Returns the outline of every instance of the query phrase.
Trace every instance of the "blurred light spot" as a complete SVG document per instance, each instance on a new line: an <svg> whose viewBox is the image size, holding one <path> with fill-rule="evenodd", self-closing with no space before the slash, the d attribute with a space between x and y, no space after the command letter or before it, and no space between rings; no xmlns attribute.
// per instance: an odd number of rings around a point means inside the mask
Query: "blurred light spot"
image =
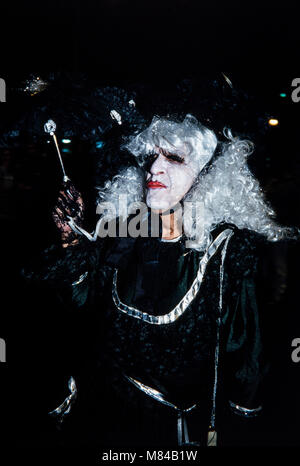
<svg viewBox="0 0 300 466"><path fill-rule="evenodd" d="M96 141L96 147L97 149L101 149L103 146L103 141Z"/></svg>
<svg viewBox="0 0 300 466"><path fill-rule="evenodd" d="M43 80L39 77L31 77L31 78L25 81L21 90L30 95L31 96L33 96L43 91L44 90L48 87L48 82Z"/></svg>
<svg viewBox="0 0 300 466"><path fill-rule="evenodd" d="M68 148L63 148L62 151L64 153L71 153L71 150Z"/></svg>
<svg viewBox="0 0 300 466"><path fill-rule="evenodd" d="M222 74L225 80L230 87L233 88L233 85L231 81L228 77L227 75L222 72Z"/></svg>
<svg viewBox="0 0 300 466"><path fill-rule="evenodd" d="M280 93L280 97L285 98L287 97L287 94L285 93Z"/></svg>
<svg viewBox="0 0 300 466"><path fill-rule="evenodd" d="M71 139L62 139L62 143L66 144L70 144L71 143Z"/></svg>
<svg viewBox="0 0 300 466"><path fill-rule="evenodd" d="M278 126L279 124L279 120L274 118L270 118L268 122L270 126Z"/></svg>

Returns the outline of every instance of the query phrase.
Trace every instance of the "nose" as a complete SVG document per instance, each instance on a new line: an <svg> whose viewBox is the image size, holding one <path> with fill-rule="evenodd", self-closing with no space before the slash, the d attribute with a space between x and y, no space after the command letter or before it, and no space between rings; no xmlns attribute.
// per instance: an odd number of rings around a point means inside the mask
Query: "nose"
<svg viewBox="0 0 300 466"><path fill-rule="evenodd" d="M162 155L160 153L151 166L149 172L153 175L165 174L164 165L164 160Z"/></svg>

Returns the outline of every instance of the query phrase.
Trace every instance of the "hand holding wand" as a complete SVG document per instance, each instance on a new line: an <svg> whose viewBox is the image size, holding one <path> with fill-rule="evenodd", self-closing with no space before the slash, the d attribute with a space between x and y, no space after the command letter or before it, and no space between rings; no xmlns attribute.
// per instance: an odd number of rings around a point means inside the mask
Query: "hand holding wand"
<svg viewBox="0 0 300 466"><path fill-rule="evenodd" d="M84 205L80 194L72 184L68 176L66 175L60 151L55 133L56 127L56 123L52 120L48 120L44 127L45 132L49 134L53 137L56 148L63 173L63 179L64 183L69 182L70 186L64 194L61 190L61 195L58 200L59 206L56 206L53 215L54 220L57 226L62 232L64 244L63 247L67 247L71 244L71 240L73 240L73 236L71 237L69 228L75 233L86 236L91 241L96 241L100 228L101 223L103 219L98 220L95 231L92 235L81 227L83 215ZM74 201L71 207L70 201ZM75 237L75 242L78 242ZM73 212L73 217L71 216Z"/></svg>

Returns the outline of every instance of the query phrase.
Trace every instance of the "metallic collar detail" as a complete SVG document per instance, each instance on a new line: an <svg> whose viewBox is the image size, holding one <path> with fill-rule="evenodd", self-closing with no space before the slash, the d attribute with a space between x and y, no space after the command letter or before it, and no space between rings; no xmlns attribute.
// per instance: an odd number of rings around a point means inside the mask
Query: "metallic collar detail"
<svg viewBox="0 0 300 466"><path fill-rule="evenodd" d="M77 397L77 388L76 384L75 379L71 376L68 382L68 386L70 393L70 394L57 408L50 412L48 414L57 418L59 423L63 422L65 416L70 412L71 408Z"/></svg>
<svg viewBox="0 0 300 466"><path fill-rule="evenodd" d="M262 406L260 406L257 408L251 409L243 407L231 401L229 401L229 404L232 409L235 413L243 416L244 417L256 417L262 410Z"/></svg>
<svg viewBox="0 0 300 466"><path fill-rule="evenodd" d="M215 255L223 241L230 237L234 232L230 229L226 229L218 235L216 239L210 244L200 261L197 274L190 288L185 295L172 311L166 314L157 316L143 312L135 308L122 303L118 295L117 288L117 269L115 270L113 279L112 298L118 310L130 316L144 321L150 324L158 325L174 323L185 311L195 298L200 288L208 262Z"/></svg>

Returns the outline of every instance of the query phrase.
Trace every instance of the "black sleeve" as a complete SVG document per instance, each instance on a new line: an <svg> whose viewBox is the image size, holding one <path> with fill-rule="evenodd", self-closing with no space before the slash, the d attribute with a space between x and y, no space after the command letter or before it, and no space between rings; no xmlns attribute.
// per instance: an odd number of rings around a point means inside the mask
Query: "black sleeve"
<svg viewBox="0 0 300 466"><path fill-rule="evenodd" d="M101 275L102 255L106 244L99 239L94 244L83 238L77 245L63 248L59 245L53 245L30 259L22 268L19 275L21 283L18 301L18 335L14 329L16 343L12 341L12 347L17 345L26 349L26 364L21 365L16 373L18 377L25 381L22 385L22 399L30 412L26 417L19 406L16 416L25 433L24 441L41 443L45 440L46 444L60 440L56 428L61 417L49 416L49 412L54 411L73 394L70 388L71 375L81 388L77 375L88 372L87 362L91 356L94 334L101 340L101 329L98 325L92 303L95 283ZM12 384L17 391L17 379ZM72 396L71 402L75 401L76 396ZM67 411L69 406L62 406Z"/></svg>
<svg viewBox="0 0 300 466"><path fill-rule="evenodd" d="M91 242L84 238L80 238L79 244L65 248L60 245L53 245L38 254L22 267L21 275L27 285L34 287L35 285L40 289L44 289L46 293L52 290L59 302L65 305L74 305L80 307L84 305L88 296L90 280L100 264L105 242L100 240L95 242Z"/></svg>

